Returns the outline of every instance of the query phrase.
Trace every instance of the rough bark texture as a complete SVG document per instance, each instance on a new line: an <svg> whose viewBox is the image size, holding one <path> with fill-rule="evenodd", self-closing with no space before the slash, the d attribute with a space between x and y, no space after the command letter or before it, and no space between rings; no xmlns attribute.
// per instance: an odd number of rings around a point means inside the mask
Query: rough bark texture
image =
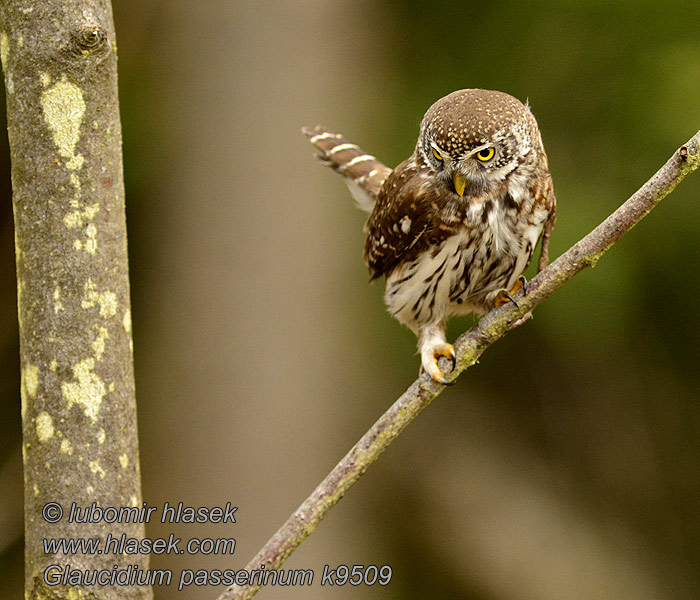
<svg viewBox="0 0 700 600"><path fill-rule="evenodd" d="M22 379L21 383L25 493L26 598L151 598L149 586L48 585L43 576L47 566L58 565L52 584L66 569L113 572L115 565L135 571L148 569L147 556L108 553L44 554L44 538L106 538L108 534L138 538L144 534L143 523L70 523L70 506L130 507L142 505L132 358L132 343L121 149L121 131L118 108L115 31L109 0L6 0L0 3L0 46L6 86L9 136L11 149ZM63 518L50 524L41 511L50 502L63 508Z"/></svg>
<svg viewBox="0 0 700 600"><path fill-rule="evenodd" d="M461 336L454 344L457 355L457 365L449 377L452 381L462 372L474 364L488 347L529 316L532 310L583 269L594 266L601 256L675 188L682 179L700 166L700 130L688 143L680 147L661 169L627 201L594 230L578 242L529 282L527 295L523 297L522 292L516 296L517 306L511 303L500 306L483 317L475 327ZM277 569L314 530L325 516L399 434L444 390L444 386L424 376L414 382L354 446L245 567L246 571ZM258 592L261 587L255 579L253 584L230 586L219 596L217 600L248 600ZM449 363L445 360L441 364L442 373L449 372Z"/></svg>

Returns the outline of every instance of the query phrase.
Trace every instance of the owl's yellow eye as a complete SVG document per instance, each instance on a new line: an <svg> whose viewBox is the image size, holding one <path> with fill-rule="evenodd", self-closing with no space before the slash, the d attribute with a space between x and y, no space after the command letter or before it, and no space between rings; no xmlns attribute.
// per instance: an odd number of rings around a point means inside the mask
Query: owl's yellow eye
<svg viewBox="0 0 700 600"><path fill-rule="evenodd" d="M483 162L488 162L494 157L495 151L493 147L485 148L479 151L476 155L478 159Z"/></svg>
<svg viewBox="0 0 700 600"><path fill-rule="evenodd" d="M437 160L442 161L443 159L443 158L438 151L434 148L432 148L432 149L433 154Z"/></svg>

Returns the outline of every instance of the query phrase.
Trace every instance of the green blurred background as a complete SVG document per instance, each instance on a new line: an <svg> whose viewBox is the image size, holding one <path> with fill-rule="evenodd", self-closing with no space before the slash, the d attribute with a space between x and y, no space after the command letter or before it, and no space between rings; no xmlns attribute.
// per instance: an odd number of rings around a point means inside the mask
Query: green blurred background
<svg viewBox="0 0 700 600"><path fill-rule="evenodd" d="M361 259L363 218L338 176L318 165L299 128L321 124L340 132L393 167L412 152L422 114L433 101L456 88L479 87L502 90L529 101L538 119L550 160L560 211L550 254L555 258L607 216L700 128L700 6L697 2L511 1L495 2L161 1L123 0L114 3L118 39L136 366L144 498L150 504L239 505L235 527L149 524L147 535L237 537L235 556L152 557L155 568L241 568L358 438L418 374L414 336L384 313L381 285L370 285ZM387 588L266 588L259 598L538 600L697 598L700 588L700 233L700 176L694 175L592 269L584 272L538 309L534 320L504 338L409 427L284 566L321 572L324 564L391 564L395 576ZM9 158L4 135L0 146L0 539L0 599L22 598L22 494L18 351ZM173 587L156 589L157 599L213 599L222 588L191 588L181 595ZM450 325L451 340L472 323L466 318Z"/></svg>

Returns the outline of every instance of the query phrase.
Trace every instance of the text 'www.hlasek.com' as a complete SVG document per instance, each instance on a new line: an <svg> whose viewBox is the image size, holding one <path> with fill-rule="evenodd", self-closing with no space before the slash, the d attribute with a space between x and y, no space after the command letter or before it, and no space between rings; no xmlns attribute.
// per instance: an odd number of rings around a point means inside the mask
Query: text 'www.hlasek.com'
<svg viewBox="0 0 700 600"><path fill-rule="evenodd" d="M49 586L89 587L94 586L177 586L179 592L193 586L310 586L315 583L324 586L385 586L389 584L393 573L390 565L324 565L319 569L269 569L264 564L255 569L150 569L135 559L149 555L211 555L232 556L236 548L236 539L232 537L193 537L184 539L171 532L167 537L154 538L135 536L119 531L120 527L130 524L143 524L155 521L166 524L235 524L238 507L227 501L226 506L204 507L185 506L182 502L171 504L167 502L162 507L150 506L145 502L138 506L102 507L94 503L84 506L73 503L65 507L57 502L48 502L42 509L42 519L50 524L66 520L74 531L85 530L86 536L64 537L47 537L43 539L43 549L45 554L56 558L55 564L48 565L43 572L44 583ZM88 556L101 558L95 561L83 560ZM86 561L92 568L85 568ZM115 531L108 531L111 525Z"/></svg>

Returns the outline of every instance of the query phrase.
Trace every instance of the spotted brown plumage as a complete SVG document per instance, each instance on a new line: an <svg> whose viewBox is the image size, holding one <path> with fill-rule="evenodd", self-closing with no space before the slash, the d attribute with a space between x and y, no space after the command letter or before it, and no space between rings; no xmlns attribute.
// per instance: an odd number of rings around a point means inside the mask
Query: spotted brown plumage
<svg viewBox="0 0 700 600"><path fill-rule="evenodd" d="M385 299L390 312L417 335L423 369L438 382L448 383L436 362L441 355L454 360L454 349L445 340L445 324L450 315L470 313L483 314L515 288L541 238L540 270L547 264L549 235L555 221L556 203L547 159L536 122L528 107L506 93L484 90L459 90L437 101L427 112L421 124L418 141L413 155L392 170L337 134L318 128L304 132L319 151L319 158L342 175L361 207L371 212L365 228L367 233L364 256L373 278L386 277Z"/></svg>

